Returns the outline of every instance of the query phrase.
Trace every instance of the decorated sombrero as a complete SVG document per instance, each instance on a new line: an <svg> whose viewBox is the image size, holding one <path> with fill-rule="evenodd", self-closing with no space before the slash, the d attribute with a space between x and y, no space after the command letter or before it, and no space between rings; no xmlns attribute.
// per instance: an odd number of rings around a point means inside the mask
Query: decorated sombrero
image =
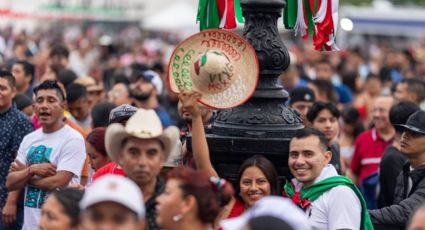
<svg viewBox="0 0 425 230"><path fill-rule="evenodd" d="M178 44L171 57L168 67L168 80L172 91L176 93L197 91L202 94L200 102L206 106L216 109L224 109L239 106L248 100L254 92L258 81L259 67L257 57L252 46L248 43L239 35L225 30L217 29L209 29L195 34Z"/></svg>

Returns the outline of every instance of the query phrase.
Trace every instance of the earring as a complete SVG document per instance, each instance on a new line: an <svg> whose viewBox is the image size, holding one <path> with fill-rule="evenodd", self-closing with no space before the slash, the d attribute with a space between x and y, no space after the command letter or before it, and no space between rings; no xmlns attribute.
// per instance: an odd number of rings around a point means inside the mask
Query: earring
<svg viewBox="0 0 425 230"><path fill-rule="evenodd" d="M172 217L173 222L179 222L183 217L183 215L181 214L179 214Z"/></svg>

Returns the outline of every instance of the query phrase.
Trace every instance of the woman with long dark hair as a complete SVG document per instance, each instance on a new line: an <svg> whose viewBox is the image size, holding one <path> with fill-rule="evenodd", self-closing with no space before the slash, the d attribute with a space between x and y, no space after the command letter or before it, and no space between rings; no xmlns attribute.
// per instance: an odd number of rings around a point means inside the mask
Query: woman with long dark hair
<svg viewBox="0 0 425 230"><path fill-rule="evenodd" d="M259 155L256 155L242 162L235 185L236 194L229 203L228 208L221 213L219 219L224 219L238 216L242 214L245 210L249 208L264 196L273 195L281 195L280 190L278 175L274 166L269 160L264 157ZM210 176L217 176L217 173L211 164L208 146L205 136L205 132L202 123L202 119L197 101L202 96L198 93L193 93L191 94L180 94L180 99L185 108L192 116L192 143L194 158L198 169L207 171Z"/></svg>
<svg viewBox="0 0 425 230"><path fill-rule="evenodd" d="M168 230L179 229L195 230L211 229L215 222L219 214L232 198L233 194L232 186L228 182L223 179L209 176L207 172L203 171L197 171L189 168L181 167L176 167L168 173L165 191L156 199L157 203L156 207L157 215L156 222L163 228Z"/></svg>

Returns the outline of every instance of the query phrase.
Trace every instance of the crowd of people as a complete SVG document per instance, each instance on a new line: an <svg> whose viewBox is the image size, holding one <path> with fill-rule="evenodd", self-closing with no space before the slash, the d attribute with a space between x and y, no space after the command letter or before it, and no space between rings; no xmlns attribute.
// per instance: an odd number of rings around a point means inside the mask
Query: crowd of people
<svg viewBox="0 0 425 230"><path fill-rule="evenodd" d="M373 43L336 52L317 52L305 45L290 42L291 64L278 79L291 96L281 103L289 106L301 117L305 128L298 130L291 140L287 151L288 167L293 177L281 182L273 163L260 154L244 159L234 184L220 177L211 162L205 130L210 128L217 111L204 107L198 102L203 92L183 92L178 95L169 90L166 69L173 42L143 37L141 31L134 28L125 28L114 38L92 28L77 32L65 29L62 33L14 33L10 27L0 30L0 230L7 229L215 229L233 230L240 229L422 229L425 223L425 40L393 47L388 43ZM192 136L192 148L188 148L186 138ZM118 39L122 33L129 35L125 41Z"/></svg>

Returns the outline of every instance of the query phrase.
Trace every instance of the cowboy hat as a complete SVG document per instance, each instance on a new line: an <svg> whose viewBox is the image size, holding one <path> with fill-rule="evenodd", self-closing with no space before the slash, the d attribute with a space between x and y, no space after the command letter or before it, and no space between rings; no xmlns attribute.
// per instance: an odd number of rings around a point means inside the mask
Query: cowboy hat
<svg viewBox="0 0 425 230"><path fill-rule="evenodd" d="M218 109L225 109L238 106L246 102L254 92L258 82L259 66L256 54L254 48L238 34L228 31L216 29L208 29L200 32L191 36L177 45L170 59L168 67L168 79L170 88L174 93L198 91L202 96L199 102L211 108Z"/></svg>
<svg viewBox="0 0 425 230"><path fill-rule="evenodd" d="M111 124L107 129L105 135L105 144L106 150L109 156L114 162L119 163L119 155L122 149L122 142L129 137L134 137L142 139L151 139L156 138L164 145L165 160L167 160L179 137L179 131L177 127L171 126L164 130L163 129L160 119L154 110L138 109L136 113L127 121L125 127L121 124L117 123Z"/></svg>

